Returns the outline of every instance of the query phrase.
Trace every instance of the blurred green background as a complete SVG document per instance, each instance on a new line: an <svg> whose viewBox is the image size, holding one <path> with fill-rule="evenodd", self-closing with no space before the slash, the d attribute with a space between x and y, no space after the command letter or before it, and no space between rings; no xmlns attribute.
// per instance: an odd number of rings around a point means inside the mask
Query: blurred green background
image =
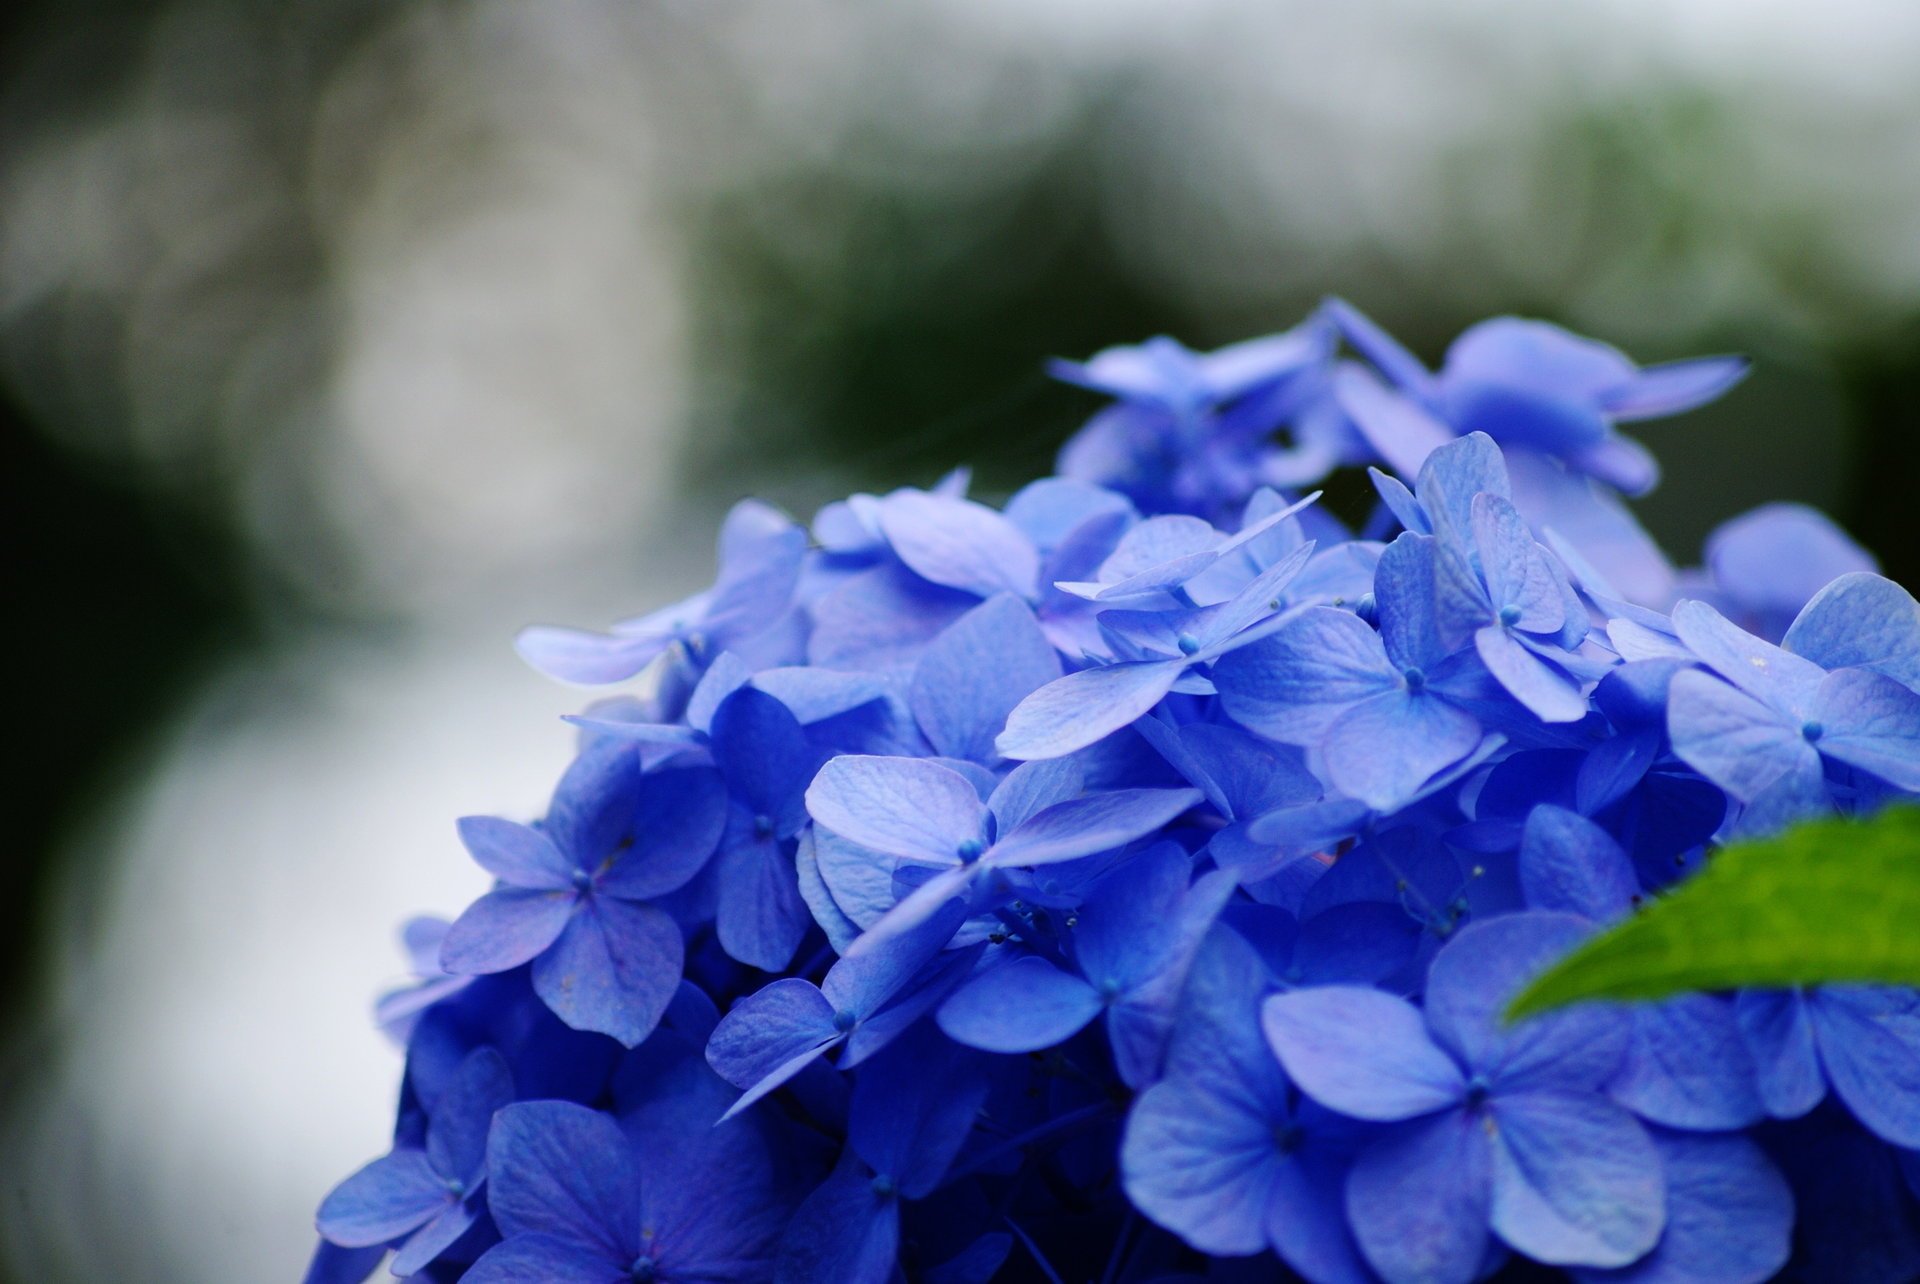
<svg viewBox="0 0 1920 1284"><path fill-rule="evenodd" d="M1715 408L1643 431L1668 473L1640 513L1681 563L1713 524L1761 501L1798 498L1828 508L1905 583L1920 583L1920 80L1920 8L1866 0L1809 7L1727 0L1317 4L915 0L902 4L281 0L29 0L8 8L0 64L0 397L15 583L15 831L0 887L5 1044L0 1266L23 1279L289 1279L305 1251L308 1210L332 1179L378 1149L398 1062L364 1026L367 999L399 967L390 932L410 909L456 910L475 885L450 838L457 810L532 808L566 750L554 715L581 699L519 672L506 642L529 619L604 623L698 584L720 507L753 490L802 512L845 489L917 482L967 462L990 494L1038 473L1094 401L1043 379L1041 361L1164 332L1203 347L1291 325L1329 291L1356 301L1431 359L1471 320L1505 310L1558 320L1650 360L1734 349L1756 356L1755 376Z"/></svg>

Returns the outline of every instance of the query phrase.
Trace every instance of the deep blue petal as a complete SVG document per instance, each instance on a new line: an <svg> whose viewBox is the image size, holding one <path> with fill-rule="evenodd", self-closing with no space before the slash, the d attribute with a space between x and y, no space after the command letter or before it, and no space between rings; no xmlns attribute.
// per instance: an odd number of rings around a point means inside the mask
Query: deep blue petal
<svg viewBox="0 0 1920 1284"><path fill-rule="evenodd" d="M606 1033L631 1048L653 1031L680 982L684 947L680 926L665 911L649 905L602 896L592 898L588 906L571 920L555 945L534 962L533 987L548 1006L572 1028Z"/></svg>
<svg viewBox="0 0 1920 1284"><path fill-rule="evenodd" d="M623 1263L631 1258L638 1232L639 1188L635 1154L619 1127L611 1117L571 1102L541 1101L513 1104L498 1113L488 1142L489 1206L495 1223L508 1239L526 1235L549 1235Z"/></svg>

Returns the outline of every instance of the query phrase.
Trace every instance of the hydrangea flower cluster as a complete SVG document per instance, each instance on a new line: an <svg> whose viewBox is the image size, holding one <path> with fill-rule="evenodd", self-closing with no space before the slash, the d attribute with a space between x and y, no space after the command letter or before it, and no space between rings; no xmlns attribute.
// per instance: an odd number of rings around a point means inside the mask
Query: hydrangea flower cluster
<svg viewBox="0 0 1920 1284"><path fill-rule="evenodd" d="M1564 1271L1584 1284L1902 1281L1920 1277L1920 994L1871 986L1692 996L1640 1007L1591 1005L1509 1027L1505 1001L1574 943L1696 869L1720 842L1823 812L1861 813L1920 790L1920 606L1824 517L1772 506L1721 527L1698 570L1675 569L1621 502L1655 483L1652 458L1619 427L1702 404L1741 378L1743 362L1722 357L1640 368L1613 349L1541 323L1500 318L1467 330L1434 373L1351 307L1334 300L1294 332L1202 355L1162 338L1057 370L1112 399L1063 450L1058 469L997 508L968 497L966 476L829 505L807 528L754 501L728 515L712 590L604 633L530 629L521 652L557 679L622 688L576 716L579 752L538 821L468 817L458 833L495 886L450 924L421 919L407 933L419 981L380 1004L407 1062L392 1150L344 1180L320 1205L313 1284L394 1275L473 1284L760 1281L843 1284L1304 1279L1315 1284L1445 1284ZM1299 490L1339 467L1371 465L1378 509L1357 535Z"/></svg>

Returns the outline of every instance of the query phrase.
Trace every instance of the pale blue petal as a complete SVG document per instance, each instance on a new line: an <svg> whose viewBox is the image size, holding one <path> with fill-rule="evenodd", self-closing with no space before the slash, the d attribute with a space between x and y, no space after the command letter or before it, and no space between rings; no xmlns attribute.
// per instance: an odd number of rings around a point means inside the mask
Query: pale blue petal
<svg viewBox="0 0 1920 1284"><path fill-rule="evenodd" d="M533 987L550 1009L572 1028L608 1034L630 1048L640 1043L656 1026L681 979L684 945L679 925L666 912L650 905L596 896L586 908L573 918L552 949L537 958L533 971Z"/></svg>
<svg viewBox="0 0 1920 1284"><path fill-rule="evenodd" d="M772 839L746 842L721 853L717 864L718 899L716 928L721 945L732 958L763 971L777 972L787 967L813 919L800 892L794 858L788 855L784 845Z"/></svg>
<svg viewBox="0 0 1920 1284"><path fill-rule="evenodd" d="M1866 771L1907 792L1920 791L1920 695L1885 674L1855 667L1832 672L1821 684L1812 711L1823 732L1815 744L1819 753Z"/></svg>
<svg viewBox="0 0 1920 1284"><path fill-rule="evenodd" d="M1013 710L995 744L1001 754L1012 759L1036 759L1060 757L1093 744L1147 714L1168 693L1185 670L1185 658L1112 664L1071 673L1034 691Z"/></svg>
<svg viewBox="0 0 1920 1284"><path fill-rule="evenodd" d="M523 825L489 816L468 816L457 823L460 839L477 864L494 876L516 887L541 890L558 890L571 888L575 865L546 835Z"/></svg>
<svg viewBox="0 0 1920 1284"><path fill-rule="evenodd" d="M1703 601L1683 601L1675 606L1670 617L1677 636L1702 662L1743 691L1782 712L1803 715L1824 673L1817 665L1740 630Z"/></svg>
<svg viewBox="0 0 1920 1284"><path fill-rule="evenodd" d="M1740 356L1712 356L1676 361L1642 368L1625 381L1600 394L1600 407L1617 420L1627 421L1665 417L1711 402L1742 380L1751 368L1750 359Z"/></svg>
<svg viewBox="0 0 1920 1284"><path fill-rule="evenodd" d="M1783 779L1819 776L1819 754L1802 731L1769 705L1707 674L1689 670L1675 675L1669 689L1668 724L1675 754L1740 801L1750 802Z"/></svg>
<svg viewBox="0 0 1920 1284"><path fill-rule="evenodd" d="M1911 990L1861 986L1833 986L1814 991L1809 1003L1821 1058L1837 1095L1872 1132L1897 1146L1920 1149L1920 995Z"/></svg>
<svg viewBox="0 0 1920 1284"><path fill-rule="evenodd" d="M941 1029L956 1041L988 1052L1017 1053L1036 1051L1061 1043L1091 1022L1104 1006L1100 994L1083 979L1062 971L1041 957L1029 955L988 967L952 994L940 1008L936 1018Z"/></svg>
<svg viewBox="0 0 1920 1284"><path fill-rule="evenodd" d="M1454 433L1441 421L1407 397L1385 385L1367 369L1343 362L1334 372L1333 389L1339 405L1368 444L1396 472L1404 476L1416 473L1429 456L1454 438Z"/></svg>
<svg viewBox="0 0 1920 1284"><path fill-rule="evenodd" d="M573 915L580 896L575 891L540 891L509 889L489 893L476 900L448 930L441 949L440 964L449 974L474 975L505 971L538 956L559 937Z"/></svg>
<svg viewBox="0 0 1920 1284"><path fill-rule="evenodd" d="M929 582L987 597L1002 591L1026 597L1035 593L1040 559L1030 540L1001 514L971 501L904 489L886 497L879 506L881 528L898 557L916 574Z"/></svg>
<svg viewBox="0 0 1920 1284"><path fill-rule="evenodd" d="M1297 614L1264 640L1230 653L1212 667L1222 709L1243 727L1286 743L1313 744L1354 704L1394 687L1398 679L1374 630L1351 613L1327 607L1311 607Z"/></svg>
<svg viewBox="0 0 1920 1284"><path fill-rule="evenodd" d="M1788 991L1743 991L1736 996L1736 1018L1756 1070L1756 1087L1769 1114L1777 1118L1796 1118L1812 1110L1826 1095L1827 1087L1820 1062L1813 1024L1803 993Z"/></svg>
<svg viewBox="0 0 1920 1284"><path fill-rule="evenodd" d="M636 675L672 643L672 635L654 634L624 637L559 627L536 626L523 629L515 640L516 650L529 665L549 677L580 685L604 685L623 681Z"/></svg>
<svg viewBox="0 0 1920 1284"><path fill-rule="evenodd" d="M803 794L817 767L819 754L809 744L799 721L778 699L758 689L746 688L729 695L715 711L710 730L713 755L732 793L753 812L767 817L781 836L792 835L805 820ZM688 798L683 805L688 810L712 805L704 799Z"/></svg>
<svg viewBox="0 0 1920 1284"><path fill-rule="evenodd" d="M1361 1151L1346 1185L1346 1206L1350 1224L1366 1260L1391 1284L1467 1284L1479 1278L1490 1246L1489 1217L1492 1181L1491 1141L1480 1120L1464 1111L1450 1111L1405 1126Z"/></svg>
<svg viewBox="0 0 1920 1284"><path fill-rule="evenodd" d="M1330 784L1379 811L1390 811L1409 802L1434 775L1470 754L1484 735L1477 719L1430 693L1413 694L1396 688L1355 705L1331 725L1322 747ZM1394 752L1381 752L1384 745L1395 745Z"/></svg>
<svg viewBox="0 0 1920 1284"><path fill-rule="evenodd" d="M1544 722L1553 723L1577 722L1586 715L1588 705L1578 682L1519 642L1512 633L1494 624L1478 629L1474 636L1475 649L1487 669L1508 693Z"/></svg>
<svg viewBox="0 0 1920 1284"><path fill-rule="evenodd" d="M1621 1070L1607 1085L1607 1093L1650 1122L1688 1130L1728 1130L1748 1127L1766 1116L1754 1065L1743 1039L1731 1000L1709 995L1686 995L1656 1004L1637 1005L1632 1014L1633 1031Z"/></svg>
<svg viewBox="0 0 1920 1284"><path fill-rule="evenodd" d="M1499 1096L1494 1110L1492 1227L1508 1245L1539 1261L1557 1265L1618 1267L1640 1258L1655 1245L1664 1226L1666 1193L1660 1157L1645 1129L1623 1108L1596 1095L1549 1092L1527 1092Z"/></svg>
<svg viewBox="0 0 1920 1284"><path fill-rule="evenodd" d="M1581 1284L1765 1284L1785 1266L1790 1254L1795 1209L1791 1189L1764 1152L1746 1137L1689 1135L1655 1130L1653 1136L1667 1184L1667 1220L1660 1241L1650 1254L1628 1266L1611 1271L1584 1269L1572 1273Z"/></svg>
<svg viewBox="0 0 1920 1284"><path fill-rule="evenodd" d="M423 1150L398 1150L362 1167L333 1189L320 1206L316 1222L320 1234L342 1247L367 1247L385 1243L417 1229L453 1203L444 1178L435 1171Z"/></svg>
<svg viewBox="0 0 1920 1284"><path fill-rule="evenodd" d="M1814 595L1788 629L1781 647L1830 670L1851 667L1871 668L1912 687L1920 685L1920 604L1902 586L1876 574L1856 572L1839 576Z"/></svg>
<svg viewBox="0 0 1920 1284"><path fill-rule="evenodd" d="M995 844L986 859L998 866L1032 866L1074 859L1114 849L1152 833L1203 801L1203 796L1198 789L1126 789L1084 796L1053 805L1026 820Z"/></svg>
<svg viewBox="0 0 1920 1284"><path fill-rule="evenodd" d="M1634 868L1626 852L1607 831L1580 814L1558 806L1541 805L1527 815L1519 853L1519 879L1530 908L1566 911L1604 922L1629 912L1641 891Z"/></svg>
<svg viewBox="0 0 1920 1284"><path fill-rule="evenodd" d="M986 840L987 809L969 780L950 768L918 759L843 755L826 762L806 792L807 807L815 821L860 846L895 857L929 863L953 862L962 842Z"/></svg>
<svg viewBox="0 0 1920 1284"><path fill-rule="evenodd" d="M1466 1084L1459 1065L1429 1039L1422 1014L1407 1001L1375 989L1342 985L1302 989L1269 997L1262 1006L1262 1024L1267 1039L1291 1079L1322 1105L1355 1118L1384 1122L1405 1120L1447 1108L1461 1100Z"/></svg>
<svg viewBox="0 0 1920 1284"><path fill-rule="evenodd" d="M938 754L984 762L991 759L994 742L1014 708L1035 690L1061 677L1060 659L1025 602L1009 593L990 599L949 626L922 655L914 671L908 699L916 721Z"/></svg>

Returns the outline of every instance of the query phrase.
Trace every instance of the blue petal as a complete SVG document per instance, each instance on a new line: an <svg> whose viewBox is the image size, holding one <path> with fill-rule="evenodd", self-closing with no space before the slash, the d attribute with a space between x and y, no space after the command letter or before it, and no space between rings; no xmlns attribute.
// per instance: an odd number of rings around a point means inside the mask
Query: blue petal
<svg viewBox="0 0 1920 1284"><path fill-rule="evenodd" d="M987 597L1003 591L1027 597L1035 592L1039 561L1032 543L1001 514L971 501L907 490L889 495L880 505L879 516L883 532L897 555L915 573L929 582Z"/></svg>
<svg viewBox="0 0 1920 1284"><path fill-rule="evenodd" d="M1795 1207L1791 1192L1784 1178L1755 1143L1743 1137L1690 1135L1657 1131L1653 1135L1667 1185L1667 1219L1660 1241L1648 1255L1629 1266L1612 1271L1576 1270L1573 1277L1582 1284L1760 1284L1775 1277L1790 1256Z"/></svg>
<svg viewBox="0 0 1920 1284"><path fill-rule="evenodd" d="M1510 501L1496 495L1482 493L1474 496L1470 508L1473 537L1492 604L1499 608L1511 608L1519 614L1511 625L1530 634L1556 634L1564 623L1565 599L1553 569L1540 549L1526 523Z"/></svg>
<svg viewBox="0 0 1920 1284"><path fill-rule="evenodd" d="M1397 384L1414 394L1425 396L1432 388L1432 375L1417 358L1376 323L1351 304L1336 296L1329 296L1321 303L1321 312L1332 321L1347 342Z"/></svg>
<svg viewBox="0 0 1920 1284"><path fill-rule="evenodd" d="M780 978L741 1000L723 1017L705 1048L706 1060L721 1077L745 1091L727 1113L736 1114L781 1086L845 1035L835 1026L835 1009L818 988L801 977Z"/></svg>
<svg viewBox="0 0 1920 1284"><path fill-rule="evenodd" d="M1522 986L1584 939L1593 929L1587 921L1567 914L1532 911L1476 921L1461 931L1436 956L1428 973L1426 1016L1438 1040L1474 1071L1496 1075L1502 1088L1541 1087L1592 1088L1617 1071L1630 1035L1625 1011L1601 1005L1583 1005L1510 1026L1504 1020L1505 1007Z"/></svg>
<svg viewBox="0 0 1920 1284"><path fill-rule="evenodd" d="M1346 1209L1354 1234L1368 1262L1391 1284L1468 1284L1482 1275L1481 1266L1490 1249L1489 1219L1492 1179L1491 1141L1480 1120L1462 1111L1451 1111L1407 1125L1369 1146L1358 1156L1346 1186Z"/></svg>
<svg viewBox="0 0 1920 1284"><path fill-rule="evenodd" d="M1713 585L1733 616L1753 632L1828 669L1911 652L1912 615L1901 621L1898 600L1905 592L1874 575L1878 564L1826 515L1802 504L1769 503L1724 523L1709 533L1702 552ZM1878 585L1885 585L1892 592L1882 598Z"/></svg>
<svg viewBox="0 0 1920 1284"><path fill-rule="evenodd" d="M801 895L794 860L778 841L749 841L720 853L716 874L718 883L717 932L722 946L732 958L763 971L776 972L786 967L812 923L810 912Z"/></svg>
<svg viewBox="0 0 1920 1284"><path fill-rule="evenodd" d="M1706 674L1690 671L1675 675L1670 686L1668 713L1670 738L1676 755L1742 802L1751 802L1781 781L1816 778L1820 772L1819 752L1806 741L1803 732L1762 701Z"/></svg>
<svg viewBox="0 0 1920 1284"><path fill-rule="evenodd" d="M963 894L988 867L983 861L968 865L957 865L938 871L921 883L870 926L846 951L846 957L859 957L880 950L903 935L911 933L946 913L950 904Z"/></svg>
<svg viewBox="0 0 1920 1284"><path fill-rule="evenodd" d="M615 1121L605 1114L568 1102L540 1101L512 1104L497 1114L488 1144L489 1206L494 1220L504 1236L549 1235L622 1261L629 1260L637 1232L639 1191L635 1154Z"/></svg>
<svg viewBox="0 0 1920 1284"><path fill-rule="evenodd" d="M454 1202L444 1178L437 1173L423 1150L398 1150L366 1165L335 1187L321 1204L316 1222L320 1234L342 1247L366 1247L383 1244L416 1230Z"/></svg>
<svg viewBox="0 0 1920 1284"><path fill-rule="evenodd" d="M709 731L713 753L731 791L753 812L768 817L782 837L794 833L805 820L803 794L817 767L818 753L809 745L799 721L777 698L749 686L733 693L717 707Z"/></svg>
<svg viewBox="0 0 1920 1284"><path fill-rule="evenodd" d="M996 832L1005 834L1052 805L1080 795L1084 792L1084 775L1078 758L1038 759L1019 764L1000 781L988 797L988 807L995 820Z"/></svg>
<svg viewBox="0 0 1920 1284"><path fill-rule="evenodd" d="M552 949L538 957L533 970L533 987L550 1009L572 1028L605 1033L631 1048L653 1031L680 982L684 947L680 927L667 912L649 905L600 896L570 922Z"/></svg>
<svg viewBox="0 0 1920 1284"><path fill-rule="evenodd" d="M706 604L702 626L706 635L722 647L766 629L783 613L793 593L806 552L806 533L784 514L757 500L742 500L731 509L723 523L718 542L719 572Z"/></svg>
<svg viewBox="0 0 1920 1284"><path fill-rule="evenodd" d="M387 1256L385 1244L349 1249L321 1238L317 1243L301 1284L364 1284Z"/></svg>
<svg viewBox="0 0 1920 1284"><path fill-rule="evenodd" d="M1223 657L1212 669L1222 709L1241 726L1282 742L1312 745L1353 705L1393 687L1397 681L1377 633L1350 612L1314 606L1299 613L1263 640Z"/></svg>
<svg viewBox="0 0 1920 1284"><path fill-rule="evenodd" d="M827 1280L849 1284L888 1284L898 1270L899 1200L875 1191L873 1175L849 1152L834 1174L798 1207L782 1245L772 1284L815 1284Z"/></svg>
<svg viewBox="0 0 1920 1284"><path fill-rule="evenodd" d="M469 1054L431 1108L425 1148L434 1169L444 1177L471 1185L484 1164L487 1133L494 1113L514 1100L512 1076L505 1059L492 1047L482 1047Z"/></svg>
<svg viewBox="0 0 1920 1284"><path fill-rule="evenodd" d="M927 583L893 562L884 562L847 578L809 604L814 626L807 642L807 657L810 664L865 671L882 671L910 666L923 648L948 624L976 604L976 597Z"/></svg>
<svg viewBox="0 0 1920 1284"><path fill-rule="evenodd" d="M1806 603L1784 637L1782 647L1829 670L1852 667L1870 668L1885 674L1910 687L1920 686L1920 605L1903 587L1879 575L1858 571L1836 577Z"/></svg>
<svg viewBox="0 0 1920 1284"><path fill-rule="evenodd" d="M653 899L681 888L699 872L713 852L726 823L725 789L717 773L708 767L674 768L652 772L640 778L633 813L630 846L612 853L596 879L597 888L608 895L633 900Z"/></svg>
<svg viewBox="0 0 1920 1284"><path fill-rule="evenodd" d="M1073 936L1075 958L1087 978L1096 987L1104 986L1115 996L1133 989L1164 968L1177 948L1180 913L1192 871L1192 861L1178 845L1166 842L1149 849L1106 876L1077 910L1078 923Z"/></svg>
<svg viewBox="0 0 1920 1284"><path fill-rule="evenodd" d="M1572 912L1602 922L1629 912L1640 891L1634 868L1624 849L1605 830L1577 813L1558 806L1545 805L1534 808L1526 819L1519 855L1519 877L1530 908Z"/></svg>
<svg viewBox="0 0 1920 1284"><path fill-rule="evenodd" d="M1908 1148L1920 1148L1920 995L1910 990L1860 986L1833 986L1814 991L1809 1003L1822 1061L1837 1094L1868 1129L1889 1142Z"/></svg>
<svg viewBox="0 0 1920 1284"><path fill-rule="evenodd" d="M536 626L523 629L515 640L515 648L528 664L548 677L581 685L604 685L623 681L640 672L672 643L671 635L654 634L626 637L551 626Z"/></svg>
<svg viewBox="0 0 1920 1284"><path fill-rule="evenodd" d="M1543 660L1506 630L1495 626L1485 626L1474 634L1475 649L1487 669L1508 693L1544 722L1553 723L1575 722L1586 715L1587 703L1578 683L1563 671Z"/></svg>
<svg viewBox="0 0 1920 1284"><path fill-rule="evenodd" d="M1817 746L1820 753L1875 775L1903 791L1920 791L1920 695L1890 677L1868 669L1853 668L1832 672L1821 684L1814 702L1814 715L1824 731Z"/></svg>
<svg viewBox="0 0 1920 1284"><path fill-rule="evenodd" d="M1782 711L1799 711L1807 704L1824 673L1817 665L1758 639L1733 625L1709 605L1699 601L1682 601L1674 607L1671 618L1675 633L1696 656L1719 675L1758 700Z"/></svg>
<svg viewBox="0 0 1920 1284"><path fill-rule="evenodd" d="M1334 371L1333 388L1339 405L1368 444L1397 474L1413 475L1429 457L1455 438L1450 428L1413 401L1384 385L1375 375L1361 367L1343 363Z"/></svg>
<svg viewBox="0 0 1920 1284"><path fill-rule="evenodd" d="M571 1284L628 1284L631 1278L624 1262L617 1262L607 1254L547 1233L518 1235L490 1248L461 1279L463 1284L554 1284L558 1280Z"/></svg>
<svg viewBox="0 0 1920 1284"><path fill-rule="evenodd" d="M1429 1038L1420 1012L1403 999L1375 990L1352 986L1325 986L1271 996L1261 1008L1264 1034L1287 1073L1306 1093L1329 1108L1357 1118L1391 1123L1442 1110L1462 1099L1466 1083L1458 1065Z"/></svg>
<svg viewBox="0 0 1920 1284"><path fill-rule="evenodd" d="M925 651L915 669L908 698L917 723L940 755L985 762L991 759L994 741L1014 708L1037 689L1061 677L1061 661L1028 606L1017 596L1002 593L972 610L948 627Z"/></svg>
<svg viewBox="0 0 1920 1284"><path fill-rule="evenodd" d="M1041 957L1029 955L986 968L950 996L936 1016L941 1030L958 1042L989 1052L1018 1053L1036 1051L1061 1043L1091 1022L1103 1007L1101 995L1083 979L1062 971Z"/></svg>
<svg viewBox="0 0 1920 1284"><path fill-rule="evenodd" d="M514 968L541 954L559 937L575 912L579 899L576 892L510 889L488 893L474 902L448 930L441 949L441 965L447 972L465 975L499 972Z"/></svg>
<svg viewBox="0 0 1920 1284"><path fill-rule="evenodd" d="M990 850L987 859L997 866L1031 866L1065 861L1114 849L1154 832L1204 800L1198 789L1128 789L1088 795L1053 805L1021 823Z"/></svg>
<svg viewBox="0 0 1920 1284"><path fill-rule="evenodd" d="M1484 738L1478 720L1429 692L1415 693L1395 688L1353 706L1333 723L1322 746L1329 780L1338 790L1380 811L1390 811L1409 802L1434 775L1468 755Z"/></svg>
<svg viewBox="0 0 1920 1284"><path fill-rule="evenodd" d="M1689 359L1644 367L1627 380L1602 393L1600 407L1615 418L1627 421L1662 417L1682 412L1717 399L1746 376L1752 363L1742 356L1716 356Z"/></svg>
<svg viewBox="0 0 1920 1284"><path fill-rule="evenodd" d="M806 792L806 802L813 820L860 846L897 858L944 865L956 861L962 842L986 840L987 809L967 779L948 767L918 759L843 755L826 762Z"/></svg>
<svg viewBox="0 0 1920 1284"><path fill-rule="evenodd" d="M1474 497L1483 492L1510 499L1511 485L1502 452L1490 436L1482 432L1473 432L1451 441L1435 452L1421 467L1414 488L1433 525L1435 536L1463 546L1472 536L1471 510Z"/></svg>
<svg viewBox="0 0 1920 1284"><path fill-rule="evenodd" d="M1744 1129L1767 1115L1759 1093L1753 1061L1742 1038L1732 1002L1710 995L1690 995L1634 1009L1631 1042L1619 1073L1606 1085L1609 1094L1646 1120L1675 1128L1698 1130Z"/></svg>
<svg viewBox="0 0 1920 1284"><path fill-rule="evenodd" d="M477 1192L465 1199L451 1204L411 1236L394 1256L389 1269L395 1276L410 1277L425 1269L462 1238L478 1221L482 1211L483 1195Z"/></svg>
<svg viewBox="0 0 1920 1284"><path fill-rule="evenodd" d="M877 1173L890 1176L906 1199L921 1199L937 1186L973 1129L989 1087L984 1058L953 1045L928 1025L921 1025L868 1062L857 1077L849 1115L848 1144Z"/></svg>
<svg viewBox="0 0 1920 1284"><path fill-rule="evenodd" d="M1494 1112L1492 1227L1507 1244L1537 1260L1557 1265L1624 1266L1645 1254L1658 1241L1665 1222L1665 1188L1659 1156L1644 1128L1624 1109L1599 1096L1552 1092L1501 1094Z"/></svg>
<svg viewBox="0 0 1920 1284"><path fill-rule="evenodd" d="M1000 754L1012 759L1039 759L1060 757L1091 745L1148 713L1171 689L1188 667L1184 659L1118 663L1084 670L1059 678L1027 696L1012 712L995 743Z"/></svg>
<svg viewBox="0 0 1920 1284"><path fill-rule="evenodd" d="M462 842L477 864L497 878L516 887L540 890L557 890L571 888L575 865L546 835L520 824L489 816L468 816L458 821L458 831Z"/></svg>
<svg viewBox="0 0 1920 1284"><path fill-rule="evenodd" d="M1768 1113L1777 1118L1796 1118L1812 1110L1826 1094L1827 1087L1820 1063L1813 1023L1804 995L1797 991L1744 991L1736 996L1736 1019L1756 1070L1756 1085Z"/></svg>

